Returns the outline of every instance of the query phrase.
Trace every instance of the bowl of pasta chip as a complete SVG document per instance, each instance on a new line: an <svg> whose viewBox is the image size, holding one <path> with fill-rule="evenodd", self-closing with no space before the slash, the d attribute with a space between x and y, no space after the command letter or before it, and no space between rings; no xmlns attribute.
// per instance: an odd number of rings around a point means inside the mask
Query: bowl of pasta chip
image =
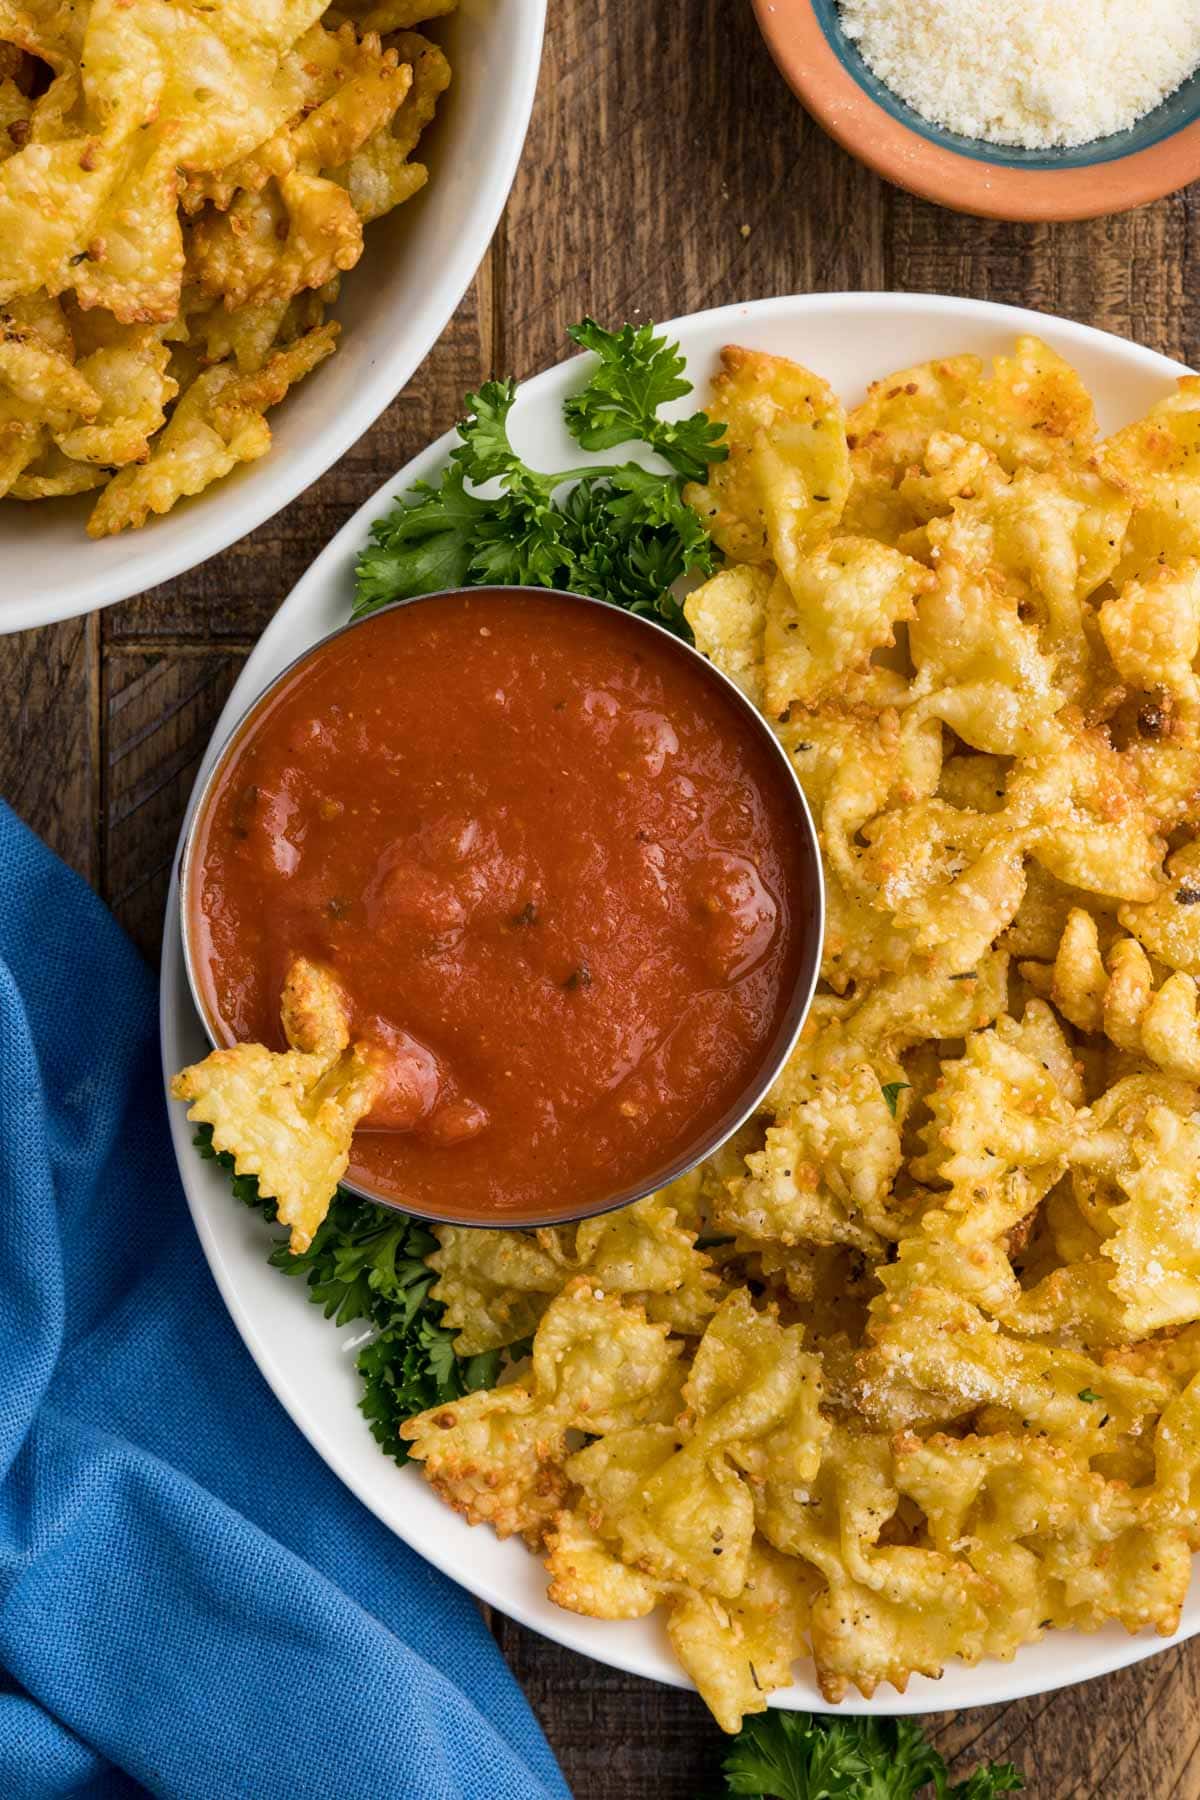
<svg viewBox="0 0 1200 1800"><path fill-rule="evenodd" d="M533 103L545 0L502 0L485 8L448 0L348 0L348 4L162 5L140 0L87 0L86 5L6 15L0 29L0 632L21 629L106 606L193 567L270 517L331 466L409 380L453 313L489 242L512 181Z"/></svg>
<svg viewBox="0 0 1200 1800"><path fill-rule="evenodd" d="M357 1412L364 1377L301 1290L266 1265L263 1221L230 1201L228 1171L197 1157L181 1107L171 1115L177 1155L200 1237L233 1318L278 1396L334 1470L405 1540L488 1602L577 1651L647 1677L695 1684L724 1729L768 1705L914 1713L1001 1702L1112 1671L1200 1629L1200 1591L1190 1575L1200 1509L1200 378L1137 345L1053 317L936 296L835 295L761 301L667 326L727 453L683 491L720 553L682 608L695 642L766 714L793 762L820 833L828 909L821 983L796 1049L758 1114L700 1169L630 1209L538 1233L440 1226L421 1238L347 1212L335 1227L367 1256L384 1241L438 1306L457 1385L449 1399L403 1394ZM249 660L228 717L345 613L374 521L402 486L438 480L452 444L443 440L364 506L295 589ZM581 379L576 362L525 387L511 423L540 468L573 467L562 412ZM164 950L161 1033L167 1078L204 1051L175 929Z"/></svg>

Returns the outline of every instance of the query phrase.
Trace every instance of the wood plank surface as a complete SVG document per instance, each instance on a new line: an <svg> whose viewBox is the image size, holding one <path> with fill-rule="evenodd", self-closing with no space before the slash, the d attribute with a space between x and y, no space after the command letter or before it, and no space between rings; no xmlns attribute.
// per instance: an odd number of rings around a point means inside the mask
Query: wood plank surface
<svg viewBox="0 0 1200 1800"><path fill-rule="evenodd" d="M0 638L0 795L83 877L98 886L102 878L100 775L101 745L99 691L100 633L98 620L94 617Z"/></svg>
<svg viewBox="0 0 1200 1800"><path fill-rule="evenodd" d="M799 291L859 288L952 292L1027 305L1091 322L1195 363L1200 351L1200 193L1188 193L1120 218L1066 226L1011 226L955 216L892 190L848 159L799 110L763 49L744 0L553 0L535 118L506 217L484 268L438 346L403 394L335 469L274 520L198 570L93 619L0 640L0 793L109 900L148 956L156 955L170 858L191 778L215 718L249 646L314 554L369 492L457 416L463 393L488 372L528 375L562 356L565 325L589 311L604 320L668 317L735 300ZM964 1771L983 1755L1016 1760L1036 1800L1200 1800L1200 1640L1084 1688L928 1722ZM714 1790L721 1740L696 1698L594 1665L498 1617L493 1628L559 1755L576 1800L699 1800Z"/></svg>

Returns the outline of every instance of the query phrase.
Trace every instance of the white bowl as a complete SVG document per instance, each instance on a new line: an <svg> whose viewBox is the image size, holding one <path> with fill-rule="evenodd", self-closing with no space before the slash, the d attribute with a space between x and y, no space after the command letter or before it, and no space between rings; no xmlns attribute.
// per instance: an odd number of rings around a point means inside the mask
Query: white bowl
<svg viewBox="0 0 1200 1800"><path fill-rule="evenodd" d="M337 1331L294 1281L283 1280L265 1259L274 1234L231 1197L227 1176L195 1153L183 1107L170 1101L171 1131L189 1205L217 1284L248 1349L283 1405L328 1465L398 1536L484 1601L564 1646L625 1671L686 1687L658 1617L615 1623L579 1617L548 1602L543 1564L516 1540L501 1543L484 1527L472 1528L444 1505L414 1468L399 1470L378 1448L356 1406L360 1389L353 1361L364 1336L359 1326ZM1077 367L1096 400L1102 430L1109 431L1146 411L1186 370L1161 355L1088 327L1002 305L924 295L854 294L779 298L711 311L661 327L680 342L698 395L677 404L679 413L702 401L721 346L729 341L793 356L826 377L847 403L860 399L867 382L920 360L968 350L987 356L1009 348L1016 333L1035 331ZM1115 1624L1091 1635L1056 1633L1021 1650L1011 1664L988 1660L971 1669L951 1662L940 1681L914 1676L905 1695L883 1686L869 1703L854 1695L836 1709L844 1713L915 1714L1006 1702L1111 1672L1200 1632L1200 1585L1194 1580L1176 1637L1130 1636ZM350 616L354 562L374 518L414 479L433 479L453 444L447 435L381 488L341 529L286 600L255 647L216 727L194 794L241 711L291 660ZM513 416L513 441L536 466L573 467L580 459L561 423L561 402L579 381L579 370L567 362L524 385ZM165 1076L205 1054L208 1045L190 998L181 948L177 888L171 885L162 961L161 1034ZM772 1705L829 1711L803 1661L793 1686L772 1696Z"/></svg>
<svg viewBox="0 0 1200 1800"><path fill-rule="evenodd" d="M96 541L86 535L85 522L96 495L37 503L0 502L0 634L96 611L188 570L230 545L289 503L339 458L408 382L454 313L488 246L510 189L526 134L538 73L547 0L464 0L455 13L428 28L450 58L454 78L418 154L430 165L430 182L415 199L368 227L362 262L344 278L335 316L344 327L336 352L269 415L274 441L268 456L245 466L141 529Z"/></svg>

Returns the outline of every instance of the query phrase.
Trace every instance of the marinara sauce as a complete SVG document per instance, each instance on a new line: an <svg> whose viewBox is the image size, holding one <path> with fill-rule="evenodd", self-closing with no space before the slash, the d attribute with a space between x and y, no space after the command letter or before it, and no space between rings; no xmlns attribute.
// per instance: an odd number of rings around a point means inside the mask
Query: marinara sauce
<svg viewBox="0 0 1200 1800"><path fill-rule="evenodd" d="M354 1138L349 1180L422 1214L465 1221L528 1222L578 1214L671 1173L716 1126L735 1123L749 1086L793 1034L797 987L812 966L816 877L810 832L787 768L741 704L704 664L617 609L529 591L485 590L437 597L381 613L316 648L266 697L235 737L198 820L187 898L194 964L205 1008L219 1037L283 1047L279 1000L288 964L299 953L329 965L349 999L352 1035L377 1047L387 1071L382 1097Z"/></svg>

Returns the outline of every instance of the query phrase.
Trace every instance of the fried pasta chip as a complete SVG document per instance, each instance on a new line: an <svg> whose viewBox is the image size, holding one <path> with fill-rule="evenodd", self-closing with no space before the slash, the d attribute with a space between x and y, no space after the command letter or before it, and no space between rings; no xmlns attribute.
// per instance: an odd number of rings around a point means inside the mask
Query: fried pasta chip
<svg viewBox="0 0 1200 1800"><path fill-rule="evenodd" d="M676 1411L679 1403L678 1357L682 1346L670 1341L666 1327L649 1323L643 1310L596 1292L583 1277L573 1277L548 1309L535 1333L530 1374L499 1388L475 1393L406 1421L400 1431L434 1488L472 1523L489 1522L501 1537L520 1532L532 1546L541 1543L567 1495L568 1433L582 1431L595 1436L597 1447L638 1434L652 1435L670 1428L640 1424L658 1413Z"/></svg>
<svg viewBox="0 0 1200 1800"><path fill-rule="evenodd" d="M869 539L839 537L791 560L768 592L765 611L763 656L766 712L784 714L793 703L814 704L848 676L866 669L873 651L893 643L895 626L913 616L915 597L931 580L922 566Z"/></svg>
<svg viewBox="0 0 1200 1800"><path fill-rule="evenodd" d="M1190 975L1176 971L1156 987L1152 963L1136 939L1117 936L1103 955L1098 925L1091 914L1077 907L1068 914L1052 965L1030 962L1019 965L1026 980L1055 1004L1060 1013L1083 1033L1104 1033L1113 1044L1182 1079L1200 1083L1200 1022L1196 982Z"/></svg>
<svg viewBox="0 0 1200 1800"><path fill-rule="evenodd" d="M828 1244L843 1243L877 1255L885 1242L899 1235L899 1221L892 1210L892 1189L902 1161L899 1127L873 1066L866 1062L830 1073L810 1084L787 1115L768 1129L764 1149L747 1157L747 1174L732 1181L713 1213L716 1225L750 1239L792 1245L804 1241Z"/></svg>
<svg viewBox="0 0 1200 1800"><path fill-rule="evenodd" d="M825 381L787 359L729 346L722 353L722 370L714 382L708 415L726 425L727 460L710 467L708 485L690 485L685 496L705 520L717 544L735 564L773 561L784 570L797 551L812 545L836 526L849 489L850 469L843 410Z"/></svg>
<svg viewBox="0 0 1200 1800"><path fill-rule="evenodd" d="M906 506L889 508L888 502L905 473L920 466L932 438L952 436L960 444L973 442L970 432L961 430L970 398L981 380L983 365L978 357L966 354L906 369L871 384L865 401L848 415L846 425L853 481L847 509L854 529L861 529L874 503L881 527L890 522L895 536L918 522L919 514ZM986 454L973 468L977 474L987 462Z"/></svg>
<svg viewBox="0 0 1200 1800"><path fill-rule="evenodd" d="M728 1600L736 1598L745 1584L754 1531L753 1485L771 1477L802 1481L815 1473L826 1428L819 1412L820 1376L818 1361L802 1349L802 1330L755 1311L744 1289L727 1299L701 1340L682 1395L687 1408L673 1424L610 1435L576 1453L567 1472L581 1490L590 1523L620 1547L622 1558L662 1581L679 1582Z"/></svg>
<svg viewBox="0 0 1200 1800"><path fill-rule="evenodd" d="M456 1333L455 1354L469 1356L530 1338L553 1297L559 1293L570 1273L553 1232L531 1233L445 1226L439 1229L439 1247L430 1261L439 1278L430 1293L444 1307L443 1322Z"/></svg>
<svg viewBox="0 0 1200 1800"><path fill-rule="evenodd" d="M679 1661L724 1729L736 1732L744 1716L765 1710L768 1693L789 1683L794 1664L807 1648L811 1597L818 1584L815 1573L796 1560L780 1556L759 1538L752 1542L741 1592L732 1600L644 1575L620 1560L576 1513L562 1512L548 1536L549 1597L564 1608L600 1619L641 1618L660 1604L666 1605L668 1635Z"/></svg>
<svg viewBox="0 0 1200 1800"><path fill-rule="evenodd" d="M1093 1472L1073 1450L1022 1434L971 1438L902 1439L896 1451L896 1482L923 1509L932 1542L946 1554L960 1553L998 1592L991 1654L1011 1654L1021 1643L1036 1640L1048 1627L1092 1630L1114 1618L1133 1633L1149 1625L1165 1636L1176 1630L1191 1563L1184 1533L1157 1521L1141 1496Z"/></svg>
<svg viewBox="0 0 1200 1800"><path fill-rule="evenodd" d="M1140 942L1144 949L1169 968L1196 978L1200 977L1200 917L1193 911L1200 899L1200 842L1192 842L1182 846L1167 860L1165 872L1167 879L1159 884L1158 892L1139 904L1127 904L1118 911L1119 922Z"/></svg>
<svg viewBox="0 0 1200 1800"><path fill-rule="evenodd" d="M329 178L345 188L361 222L366 225L417 194L428 180L428 167L411 159L421 135L434 116L440 96L450 84L451 69L441 49L419 33L403 31L395 42L399 56L412 70L412 86L390 122L380 126L346 162L329 171ZM437 9L442 11L444 0L436 0Z"/></svg>
<svg viewBox="0 0 1200 1800"><path fill-rule="evenodd" d="M972 398L969 414L973 428L969 435L977 436L1009 471L1054 468L1065 462L1077 464L1089 455L1097 438L1097 422L1092 398L1074 368L1036 336L1027 333L1018 338L1012 354L996 356L991 377L983 382Z"/></svg>
<svg viewBox="0 0 1200 1800"><path fill-rule="evenodd" d="M545 1535L546 1567L551 1577L547 1592L556 1605L588 1617L611 1620L643 1617L652 1612L669 1589L666 1585L622 1562L581 1515L565 1510L558 1513Z"/></svg>
<svg viewBox="0 0 1200 1800"><path fill-rule="evenodd" d="M7 493L49 444L51 430L68 432L97 416L101 399L85 376L67 358L46 347L41 338L8 330L0 338L0 493Z"/></svg>
<svg viewBox="0 0 1200 1800"><path fill-rule="evenodd" d="M15 498L38 499L64 497L82 493L102 485L107 478L105 471L92 465L69 459L54 443L41 447L33 460L25 463L21 473L15 477L7 491Z"/></svg>
<svg viewBox="0 0 1200 1800"><path fill-rule="evenodd" d="M641 1301L650 1319L665 1322L682 1335L698 1335L718 1303L715 1293L718 1283L707 1257L695 1247L696 1233L681 1226L675 1209L661 1195L572 1227L549 1228L533 1233L453 1227L441 1228L440 1247L430 1260L439 1277L432 1294L444 1307L444 1324L458 1331L456 1353L467 1356L513 1343L531 1334L552 1298L572 1276L584 1275L599 1289Z"/></svg>
<svg viewBox="0 0 1200 1800"><path fill-rule="evenodd" d="M262 369L246 377L238 374L235 363L220 363L197 378L187 389L145 463L124 468L107 486L88 521L88 533L99 538L131 525L142 525L151 513L164 514L183 496L195 494L242 462L255 460L268 451L272 437L263 413L283 398L289 387L334 350L338 327L330 321L286 348L275 352Z"/></svg>
<svg viewBox="0 0 1200 1800"><path fill-rule="evenodd" d="M791 1683L793 1665L806 1648L812 1579L797 1560L780 1557L757 1539L752 1545L741 1593L727 1604L692 1591L676 1599L670 1607L667 1626L670 1641L684 1671L690 1675L719 1725L729 1733L738 1730L744 1715L765 1711L768 1693Z"/></svg>
<svg viewBox="0 0 1200 1800"><path fill-rule="evenodd" d="M177 394L177 384L168 373L169 349L155 327L131 327L124 333L124 341L102 346L83 358L77 368L99 396L99 407L91 421L56 435L55 441L62 454L72 461L111 467L144 462L150 457L150 438L164 425L167 407Z"/></svg>
<svg viewBox="0 0 1200 1800"><path fill-rule="evenodd" d="M978 356L956 356L906 369L872 384L865 402L849 414L846 424L854 478L846 509L846 526L894 541L923 522L933 491L906 486L905 476L924 462L935 478L949 465L955 470L943 487L943 499L972 498L981 486L993 486L993 474L1082 465L1096 440L1096 419L1091 399L1075 371L1038 338L1019 337L1012 355L997 357L990 376Z"/></svg>
<svg viewBox="0 0 1200 1800"><path fill-rule="evenodd" d="M335 184L296 168L258 192L239 194L230 210L199 221L193 228L189 272L203 291L222 296L230 310L288 300L301 290L318 288L357 263L362 252L362 228L348 196Z"/></svg>
<svg viewBox="0 0 1200 1800"><path fill-rule="evenodd" d="M1156 404L1142 420L1131 423L1099 446L1096 461L1103 475L1130 494L1135 507L1114 579L1117 588L1130 578L1147 576L1158 563L1176 564L1200 554L1200 467L1197 462L1197 448L1200 443L1200 377L1181 377L1175 391Z"/></svg>
<svg viewBox="0 0 1200 1800"><path fill-rule="evenodd" d="M280 179L301 166L312 173L336 166L360 148L379 126L390 120L412 85L412 71L393 45L385 49L374 31L360 36L348 22L332 33L316 25L295 47L304 91L292 117L273 135L240 160L217 171L192 176L182 198L185 212L195 216L208 201L221 213L228 211L239 195L259 193L272 179Z"/></svg>
<svg viewBox="0 0 1200 1800"><path fill-rule="evenodd" d="M693 592L685 603L685 614L698 648L758 706L763 706L763 645L768 597L773 587L773 576L764 568L746 564L732 564Z"/></svg>
<svg viewBox="0 0 1200 1800"><path fill-rule="evenodd" d="M1163 688L1181 705L1194 712L1200 705L1200 688L1194 667L1200 652L1200 560L1190 556L1174 566L1158 564L1140 578L1131 579L1099 609L1098 624L1118 675L1133 687L1151 692Z"/></svg>
<svg viewBox="0 0 1200 1800"><path fill-rule="evenodd" d="M526 1386L514 1384L470 1394L461 1400L406 1421L401 1430L415 1460L439 1497L473 1524L487 1523L502 1538L519 1533L536 1549L567 1496L567 1483L563 1468L566 1435L556 1416L540 1409Z"/></svg>
<svg viewBox="0 0 1200 1800"><path fill-rule="evenodd" d="M1127 1199L1112 1211L1113 1234L1100 1248L1116 1267L1109 1286L1122 1307L1122 1323L1131 1338L1139 1338L1159 1329L1189 1323L1200 1314L1200 1125L1195 1114L1183 1119L1168 1106L1156 1106L1147 1114L1144 1131L1130 1145L1133 1164L1117 1177Z"/></svg>
<svg viewBox="0 0 1200 1800"><path fill-rule="evenodd" d="M824 1579L811 1604L811 1642L818 1680L825 1698L837 1702L854 1682L868 1697L884 1679L903 1689L912 1671L937 1676L951 1654L975 1662L984 1651L988 1629L987 1606L993 1593L970 1569L946 1555L904 1542L884 1542L884 1533L897 1536L899 1496L887 1437L840 1425L835 1427L817 1480L808 1489L764 1489L759 1498L760 1529L778 1549L818 1570Z"/></svg>
<svg viewBox="0 0 1200 1800"><path fill-rule="evenodd" d="M290 967L283 996L282 1019L290 1050L280 1053L250 1042L219 1049L173 1078L172 1095L190 1103L188 1118L211 1126L214 1150L232 1156L237 1174L256 1176L261 1194L276 1200L279 1220L289 1228L292 1253L308 1249L347 1168L352 1133L375 1101L381 1080L368 1051L350 1043L344 1002L335 980L325 969L299 958Z"/></svg>
<svg viewBox="0 0 1200 1800"><path fill-rule="evenodd" d="M893 1288L880 1306L873 1347L863 1356L861 1402L866 1416L888 1430L961 1420L983 1407L994 1408L1011 1420L1054 1437L1068 1437L1098 1455L1106 1446L1105 1429L1115 1438L1123 1431L1139 1432L1161 1409L1164 1395L1156 1384L1109 1371L1108 1380L1095 1360L1080 1352L1046 1345L1000 1329L977 1306L941 1287L913 1287L900 1299ZM1100 1391L1108 1411L1105 1426L1080 1395Z"/></svg>
<svg viewBox="0 0 1200 1800"><path fill-rule="evenodd" d="M1022 758L1008 785L1009 813L1026 833L1030 853L1058 880L1117 900L1153 902L1161 891L1165 841L1134 772L1101 732L1093 729L1047 739L1045 748Z"/></svg>

